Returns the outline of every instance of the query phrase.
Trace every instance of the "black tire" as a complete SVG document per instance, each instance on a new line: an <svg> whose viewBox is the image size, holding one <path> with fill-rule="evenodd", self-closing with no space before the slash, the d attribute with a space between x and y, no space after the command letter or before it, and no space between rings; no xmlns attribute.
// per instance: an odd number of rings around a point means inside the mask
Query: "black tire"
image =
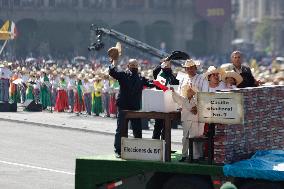
<svg viewBox="0 0 284 189"><path fill-rule="evenodd" d="M171 177L163 186L163 189L210 189L212 188L208 180L207 182L206 180L196 176L173 176L175 177Z"/></svg>
<svg viewBox="0 0 284 189"><path fill-rule="evenodd" d="M240 186L239 189L283 189L283 188L280 184L276 183L262 182L255 181L251 181L251 182L246 183Z"/></svg>

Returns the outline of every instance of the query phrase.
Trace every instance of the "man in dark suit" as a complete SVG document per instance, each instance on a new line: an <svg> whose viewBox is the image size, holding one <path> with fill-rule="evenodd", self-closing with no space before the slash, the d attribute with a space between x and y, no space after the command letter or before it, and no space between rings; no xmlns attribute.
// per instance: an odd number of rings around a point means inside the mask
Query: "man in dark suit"
<svg viewBox="0 0 284 189"><path fill-rule="evenodd" d="M118 70L117 66L117 60L111 60L112 64L109 68L109 75L118 81L120 85L120 88L118 96L116 100L116 104L118 108L117 123L114 145L116 156L120 158L121 152L121 139L120 141L121 135L120 130L123 126L124 114L123 110L140 110L141 106L142 92L144 86L153 87L153 85L145 78L140 76L138 72L138 63L136 59L130 59L128 65L128 70L124 71L125 70ZM134 138L142 138L142 134L141 119L133 119L129 121L131 121L131 125L133 132Z"/></svg>
<svg viewBox="0 0 284 189"><path fill-rule="evenodd" d="M179 85L179 82L174 75L171 68L171 64L169 60L164 60L166 59L162 60L161 64L156 67L153 71L153 75L154 79L157 79L158 75L162 75L166 81L166 85ZM152 138L153 139L160 139L160 138L162 134L162 139L164 139L164 121L160 119L156 119L155 122ZM161 90L158 86L157 89Z"/></svg>
<svg viewBox="0 0 284 189"><path fill-rule="evenodd" d="M256 81L249 67L244 65L242 65L242 53L239 51L234 51L231 55L231 61L233 65L233 70L241 75L243 79L243 82L238 85L237 87L241 88L250 87L256 87L260 85L261 83L261 81Z"/></svg>

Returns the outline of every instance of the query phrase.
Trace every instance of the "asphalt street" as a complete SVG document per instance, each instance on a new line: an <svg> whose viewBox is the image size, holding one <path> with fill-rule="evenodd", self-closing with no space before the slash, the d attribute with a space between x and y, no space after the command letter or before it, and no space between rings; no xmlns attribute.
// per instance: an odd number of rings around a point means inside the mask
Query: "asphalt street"
<svg viewBox="0 0 284 189"><path fill-rule="evenodd" d="M76 157L80 157L97 155L112 154L113 152L113 134L105 132L85 132L84 130L55 127L43 127L39 124L37 125L33 123L20 123L20 121L3 121L3 118L0 122L0 177L0 188L11 189L34 189L38 188L43 189L73 189L75 181L75 161ZM106 125L108 125L110 121L109 119L97 119ZM173 144L171 149L181 149L181 144ZM44 115L43 113L38 114L39 118Z"/></svg>
<svg viewBox="0 0 284 189"><path fill-rule="evenodd" d="M59 129L53 128L37 127L26 124L13 123L4 121L0 121L0 136L1 140L0 145L0 188L10 189L29 189L33 188L48 189L70 189L74 188L74 183L75 161L76 157L85 156L89 156L101 154L109 154L113 152L113 137L104 135L77 131Z"/></svg>

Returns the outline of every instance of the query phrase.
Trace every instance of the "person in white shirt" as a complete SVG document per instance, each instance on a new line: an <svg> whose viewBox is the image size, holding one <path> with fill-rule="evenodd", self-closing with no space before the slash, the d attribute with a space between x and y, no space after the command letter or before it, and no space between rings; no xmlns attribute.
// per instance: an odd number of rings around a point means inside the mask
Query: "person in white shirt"
<svg viewBox="0 0 284 189"><path fill-rule="evenodd" d="M222 77L222 79L225 84L225 88L228 89L233 89L237 88L237 87L241 82L242 84L243 79L241 75L238 73L232 70L233 71L226 71L225 73Z"/></svg>
<svg viewBox="0 0 284 189"><path fill-rule="evenodd" d="M34 80L35 84L33 84L33 90L35 102L38 103L40 102L40 88L41 82L40 78L41 74L40 72L37 72L35 82Z"/></svg>
<svg viewBox="0 0 284 189"><path fill-rule="evenodd" d="M181 162L185 161L188 155L189 142L187 138L190 137L190 138L198 136L200 136L203 134L204 124L198 122L198 115L192 112L192 108L196 106L197 101L196 100L195 93L196 95L197 90L192 87L188 86L184 86L182 90L182 95L179 95L179 94L175 92L173 88L171 88L172 92L172 97L175 102L182 108L181 113L181 119L183 128L183 132L182 145L183 143L182 152L182 159L179 161ZM202 143L194 143L193 146L193 159L199 159L202 155Z"/></svg>
<svg viewBox="0 0 284 189"><path fill-rule="evenodd" d="M87 114L90 115L91 115L92 99L91 95L93 90L93 84L89 81L89 77L86 76L84 79L83 86L83 96L86 109Z"/></svg>
<svg viewBox="0 0 284 189"><path fill-rule="evenodd" d="M74 107L74 90L76 90L75 77L76 76L74 72L71 72L69 78L67 85L68 99L68 103L71 109L70 111L72 114Z"/></svg>
<svg viewBox="0 0 284 189"><path fill-rule="evenodd" d="M223 69L214 67L215 66L209 66L208 70L204 73L205 78L208 80L208 91L202 91L205 92L215 92L226 89L225 84L221 79L222 79L222 76L224 73ZM204 126L204 135L210 138L214 136L215 132L214 130L215 126L213 123L206 123ZM203 156L207 156L208 149L208 145L206 142L205 147L205 155Z"/></svg>
<svg viewBox="0 0 284 189"><path fill-rule="evenodd" d="M105 116L110 117L109 109L110 99L110 84L108 75L104 75L103 78L102 82L103 86L102 91L102 100L103 108Z"/></svg>
<svg viewBox="0 0 284 189"><path fill-rule="evenodd" d="M186 86L191 86L195 88L200 92L208 92L209 88L208 81L206 77L205 78L203 74L199 74L197 73L198 69L198 66L200 66L200 62L192 59L189 59L181 66L185 68L185 73L186 71L187 76L182 78L179 83L178 92L181 96L182 94L181 92L185 85ZM197 114L197 107L195 106L191 109L192 113Z"/></svg>
<svg viewBox="0 0 284 189"><path fill-rule="evenodd" d="M204 75L205 77L208 81L208 91L202 91L205 92L214 92L225 89L225 83L221 80L224 73L224 71L220 68L216 68L213 66L209 66L209 67L205 74Z"/></svg>
<svg viewBox="0 0 284 189"><path fill-rule="evenodd" d="M20 91L21 97L21 103L24 103L26 99L26 95L27 83L29 79L29 77L27 69L24 67L22 67L21 76L22 82Z"/></svg>
<svg viewBox="0 0 284 189"><path fill-rule="evenodd" d="M12 74L12 73L7 62L3 64L2 64L0 68L0 101L7 102L9 101L9 92L10 82L10 78Z"/></svg>
<svg viewBox="0 0 284 189"><path fill-rule="evenodd" d="M200 66L200 62L196 61L192 59L189 59L181 66L185 68L185 73L186 71L187 76L182 78L179 83L178 93L180 93L182 88L182 87L187 85L195 87L199 92L208 91L208 81L204 76L203 74L199 74L197 73L198 69L197 67Z"/></svg>
<svg viewBox="0 0 284 189"><path fill-rule="evenodd" d="M56 102L57 93L57 89L59 82L57 75L57 71L53 71L50 75L49 80L50 80L51 88L51 92L52 106L55 106Z"/></svg>

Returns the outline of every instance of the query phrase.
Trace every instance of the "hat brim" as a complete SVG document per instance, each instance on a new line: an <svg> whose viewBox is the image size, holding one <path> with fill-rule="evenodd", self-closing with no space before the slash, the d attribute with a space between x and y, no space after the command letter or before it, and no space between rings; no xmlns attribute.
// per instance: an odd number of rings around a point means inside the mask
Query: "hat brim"
<svg viewBox="0 0 284 189"><path fill-rule="evenodd" d="M196 64L182 64L182 67L185 68L196 66L198 66L198 64L194 63Z"/></svg>
<svg viewBox="0 0 284 189"><path fill-rule="evenodd" d="M217 69L204 73L204 77L208 79L208 76L214 73L219 73L221 77L220 80L225 73L225 71L221 68L215 68Z"/></svg>
<svg viewBox="0 0 284 189"><path fill-rule="evenodd" d="M191 59L189 60L187 60L183 65L182 63L182 67L187 68L185 67L199 66L200 64L200 62L199 61L195 61Z"/></svg>
<svg viewBox="0 0 284 189"><path fill-rule="evenodd" d="M239 85L243 80L242 76L235 72L229 72L225 73L222 77L222 79L225 83L226 78L231 77L235 79L236 80L236 84Z"/></svg>

